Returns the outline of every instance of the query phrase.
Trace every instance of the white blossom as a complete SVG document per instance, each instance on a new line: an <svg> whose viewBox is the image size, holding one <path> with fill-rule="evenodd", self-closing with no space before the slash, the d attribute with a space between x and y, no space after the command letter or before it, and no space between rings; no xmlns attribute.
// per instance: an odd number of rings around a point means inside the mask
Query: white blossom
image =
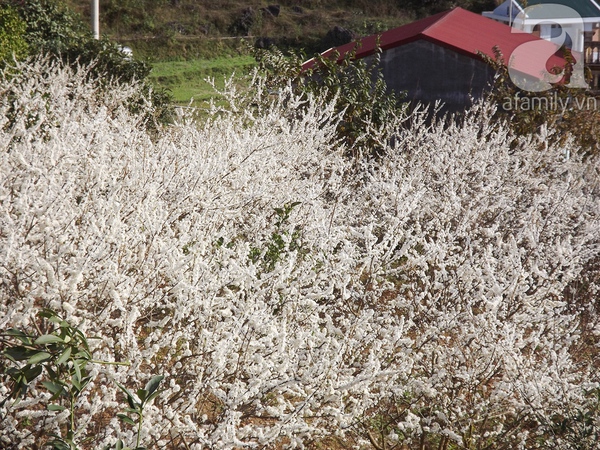
<svg viewBox="0 0 600 450"><path fill-rule="evenodd" d="M92 344L96 360L132 362L130 367L95 365L95 388L84 391L78 423L92 429L104 411L125 407L114 381L135 389L157 374L167 375L164 390L145 414L142 438L150 442L185 441L189 448L261 448L276 444L296 449L333 434L355 448L368 444L369 428L389 417L382 439L416 445L425 429L453 441L502 439L520 449L550 426L553 417L589 407L589 391L598 385L597 271L600 201L596 158L582 159L574 147L565 161L565 147L553 144L551 130L526 139L512 136L486 105L478 105L461 121L430 124L422 111L395 123L394 147L378 160L357 162L347 159L334 131L339 120L331 105L285 92L269 106L230 97L233 107L198 125L183 114L176 123L152 133L126 103L139 93L138 86L103 86L61 65L41 60L19 65L13 75L2 77L0 127L0 323L3 328L28 328L41 307L53 307L88 335L103 338ZM32 445L31 436L19 426L20 417L45 418L55 428L64 417L46 412L38 405L48 400L40 386L19 405L3 407L0 442ZM134 438L131 428L115 419L103 422L89 448ZM258 97L265 94L259 78L253 88ZM538 429L523 429L525 419Z"/></svg>

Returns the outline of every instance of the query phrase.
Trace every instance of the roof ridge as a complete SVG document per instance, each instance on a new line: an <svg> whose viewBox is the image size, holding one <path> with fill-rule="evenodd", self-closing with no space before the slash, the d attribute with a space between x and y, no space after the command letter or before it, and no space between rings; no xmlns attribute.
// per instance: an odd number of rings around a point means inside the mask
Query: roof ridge
<svg viewBox="0 0 600 450"><path fill-rule="evenodd" d="M457 6L456 6L451 9L437 14L441 15L440 16L440 18L436 20L423 29L419 34L425 34L428 30L438 26L441 22L443 22L456 10L461 10L465 11L464 9Z"/></svg>
<svg viewBox="0 0 600 450"><path fill-rule="evenodd" d="M356 51L355 58L362 58L372 55L375 51L377 40L377 36L381 36L380 47L384 51L420 40L424 40L439 46L447 48L472 58L481 59L482 53L494 58L493 47L498 44L504 54L508 56L521 44L534 40L538 40L549 45L554 45L528 33L512 33L510 27L461 8L457 7L429 17L386 31L380 34L368 36L359 40L321 53L325 57L332 58L336 51L339 56L335 58L339 61L341 57L349 52ZM522 61L523 73L538 77L539 73L531 71L538 68L532 66L540 62ZM316 64L314 58L303 63L303 70L309 69ZM564 61L560 56L551 57L553 65L562 65L559 60Z"/></svg>

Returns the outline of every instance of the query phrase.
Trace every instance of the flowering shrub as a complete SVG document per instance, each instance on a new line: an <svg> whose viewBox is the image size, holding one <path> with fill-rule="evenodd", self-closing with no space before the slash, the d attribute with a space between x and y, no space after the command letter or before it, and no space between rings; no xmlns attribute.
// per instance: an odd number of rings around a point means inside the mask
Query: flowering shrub
<svg viewBox="0 0 600 450"><path fill-rule="evenodd" d="M600 113L598 109L598 98L591 90L579 88L572 88L559 84L553 85L551 89L540 92L529 92L521 89L515 85L511 79L506 61L499 47L494 47L494 59L480 52L480 56L495 69L496 73L491 91L489 95L490 101L497 105L497 115L508 121L515 135L526 135L537 132L543 126L550 127L558 131L557 138L562 140L564 145L568 139L574 139L579 152L589 154L598 154L600 149ZM570 79L575 61L570 52L565 51L564 56L566 63L564 68L555 70L564 71L566 79ZM586 82L591 82L589 70L586 74Z"/></svg>
<svg viewBox="0 0 600 450"><path fill-rule="evenodd" d="M164 90L155 90L147 79L151 69L149 65L126 54L119 45L105 37L95 40L89 30L89 25L78 15L69 9L62 0L0 0L0 22L4 29L0 34L0 67L11 63L14 58L23 59L28 56L37 57L44 54L48 58L55 58L75 67L86 66L85 73L98 82L109 81L107 85L138 83L139 95L129 98L129 104L132 112L138 114L145 110L147 114L147 126L152 129L159 123L168 123L171 119L172 113L171 96ZM154 106L151 111L140 107L140 96L150 100Z"/></svg>
<svg viewBox="0 0 600 450"><path fill-rule="evenodd" d="M311 97L297 98L289 87L268 105L231 95L231 106L200 126L182 115L173 125L151 134L126 105L138 87L118 85L106 91L83 73L42 60L24 64L0 82L0 329L36 330L38 311L51 307L87 336L93 359L131 365L88 365L89 382L76 400L75 439L81 448L101 448L118 440L144 442L149 448L437 448L441 449L594 448L599 433L598 260L600 196L597 160L582 162L570 146L554 146L552 130L515 141L486 105L479 105L460 123L430 125L424 112L398 122L390 146L379 161L350 162L335 134L340 118L333 105ZM20 403L6 402L1 409L0 441L3 448L42 448L47 435L67 428L68 411L46 410L52 396L43 387L41 374ZM123 387L142 386L157 373L165 376L160 393L145 409L139 432L116 417L122 410ZM267 96L260 79L248 95ZM3 382L0 395L8 396L10 387Z"/></svg>
<svg viewBox="0 0 600 450"><path fill-rule="evenodd" d="M312 68L303 69L303 57L294 54L288 57L275 48L265 50L256 48L255 55L267 84L272 91L276 92L291 83L297 95L312 95L332 104L341 117L336 127L337 135L345 145L348 154L360 159L379 155L385 151L386 143L399 119L407 114L408 104L404 102L405 93L396 93L388 88L380 68L381 49L377 46L377 50L368 63L363 59L355 59L356 49L347 53L338 61L339 54L335 53L327 57L317 54L314 58L315 62Z"/></svg>

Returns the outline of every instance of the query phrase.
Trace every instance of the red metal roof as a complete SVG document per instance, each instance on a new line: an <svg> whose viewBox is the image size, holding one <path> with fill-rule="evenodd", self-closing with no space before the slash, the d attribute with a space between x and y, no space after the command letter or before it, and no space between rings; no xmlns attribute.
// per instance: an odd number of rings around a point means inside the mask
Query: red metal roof
<svg viewBox="0 0 600 450"><path fill-rule="evenodd" d="M322 55L326 57L332 56L336 50L340 55L339 60L343 59L344 55L356 48L356 58L362 58L374 54L378 37L380 47L383 51L419 40L425 40L475 58L480 58L478 51L494 58L493 47L498 46L504 57L505 62L511 61L511 66L518 71L538 78L542 76L540 67L546 67L547 71L555 67L564 67L565 61L562 57L555 55L558 50L556 45L528 33L516 32L511 27L457 7L451 10L440 13L409 24L338 47L326 51ZM536 41L541 47L523 47L513 55L514 50L523 44ZM312 59L303 64L303 70L311 69L316 61Z"/></svg>

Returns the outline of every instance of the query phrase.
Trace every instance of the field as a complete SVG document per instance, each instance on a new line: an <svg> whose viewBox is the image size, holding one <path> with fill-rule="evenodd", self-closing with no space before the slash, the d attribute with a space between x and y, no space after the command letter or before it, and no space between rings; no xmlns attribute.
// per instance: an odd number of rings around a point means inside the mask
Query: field
<svg viewBox="0 0 600 450"><path fill-rule="evenodd" d="M149 79L156 87L168 89L177 104L188 105L193 98L193 106L201 107L216 96L215 91L207 79L213 79L217 88L222 90L224 86L224 79L231 77L234 73L237 78L241 78L249 73L256 63L252 56L233 56L205 60L160 61L152 64L152 70Z"/></svg>
<svg viewBox="0 0 600 450"><path fill-rule="evenodd" d="M211 76L221 86L223 76L229 77L234 71L239 74L247 70L252 64L246 56L249 47L259 40L272 43L287 51L303 52L309 57L332 46L342 43L326 38L327 34L336 27L342 27L356 37L368 35L405 24L413 20L451 7L455 3L444 1L423 5L419 2L409 1L400 2L352 0L313 0L297 2L290 1L280 2L274 13L268 11L269 4L258 0L243 1L233 0L218 2L203 0L112 0L101 3L101 32L114 40L133 49L136 57L150 62L154 67L152 79L156 86L169 89L177 103L186 104L194 97L196 106L210 98L212 90L204 79ZM88 0L67 0L67 4L87 20L90 14ZM494 1L481 1L463 0L461 6L477 11L494 7Z"/></svg>

